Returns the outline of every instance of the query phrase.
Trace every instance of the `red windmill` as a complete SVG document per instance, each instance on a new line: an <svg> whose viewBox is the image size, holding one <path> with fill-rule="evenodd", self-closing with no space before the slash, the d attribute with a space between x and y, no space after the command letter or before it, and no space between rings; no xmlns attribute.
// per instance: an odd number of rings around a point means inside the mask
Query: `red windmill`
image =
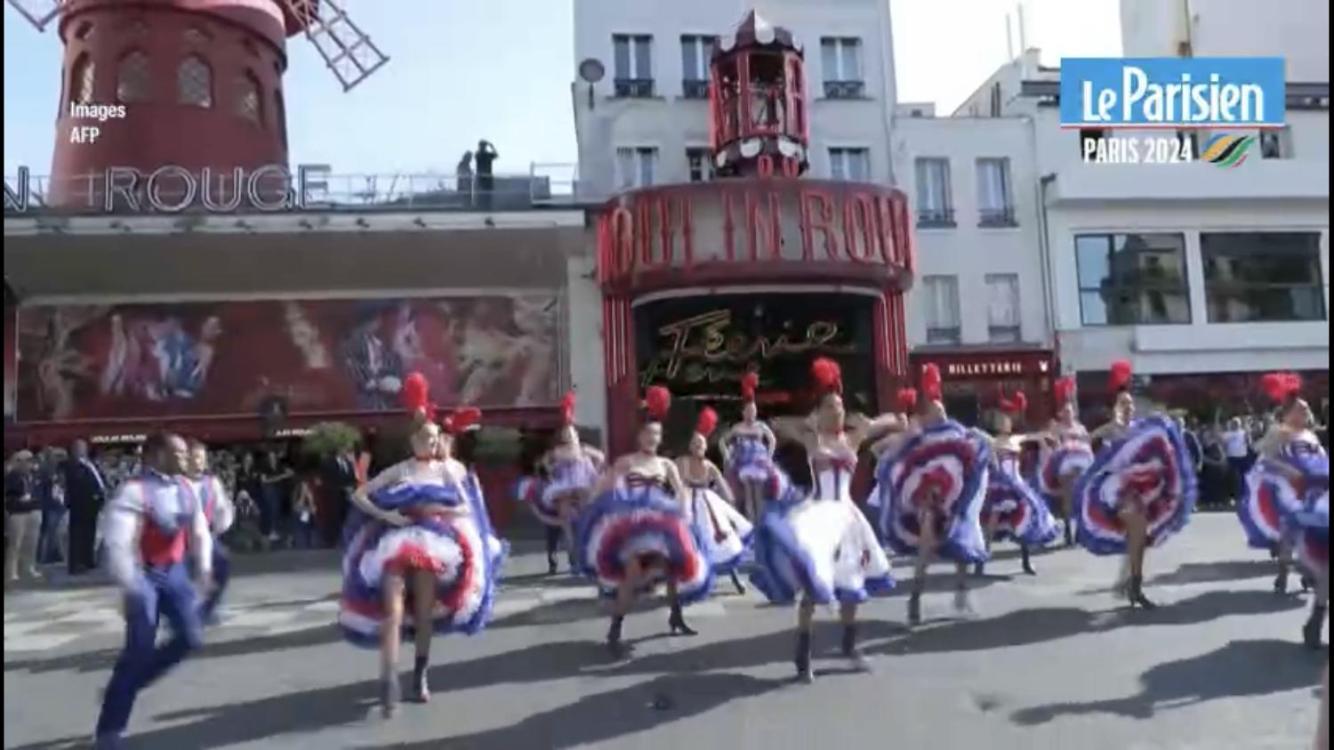
<svg viewBox="0 0 1334 750"><path fill-rule="evenodd" d="M60 105L48 203L60 206L88 196L91 177L114 167L130 167L146 173L166 164L194 171L209 167L222 172L288 163L282 75L287 67L286 38L304 33L346 91L359 84L389 60L334 0L142 0L131 3L120 0L6 0L40 32L55 20L64 51ZM124 105L124 116L113 123L98 123L100 134L91 142L78 142L69 135L90 121L75 112L79 105Z"/></svg>

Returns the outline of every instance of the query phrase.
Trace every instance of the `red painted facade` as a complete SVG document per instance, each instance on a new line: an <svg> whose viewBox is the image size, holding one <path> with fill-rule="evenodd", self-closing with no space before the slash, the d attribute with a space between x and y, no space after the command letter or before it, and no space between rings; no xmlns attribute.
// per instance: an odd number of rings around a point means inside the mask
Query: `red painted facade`
<svg viewBox="0 0 1334 750"><path fill-rule="evenodd" d="M890 188L856 183L775 178L749 178L645 189L624 194L606 204L598 223L598 277L604 292L604 362L608 391L608 441L614 453L630 448L641 387L638 366L645 352L637 351L635 304L647 295L726 287L742 295L747 287L772 291L821 288L828 294L872 294L876 401L885 404L907 373L908 361L903 293L910 287L916 262L905 194ZM800 391L806 384L793 382L786 387Z"/></svg>
<svg viewBox="0 0 1334 750"><path fill-rule="evenodd" d="M248 169L287 162L282 76L287 64L285 48L286 34L299 31L274 0L142 0L131 4L120 0L69 0L62 13L59 28L64 50L50 201L55 206L86 207L89 200L89 175L102 174L112 167L132 167L146 173L165 165L177 165L193 172L208 166L228 175L237 167ZM70 105L77 102L92 105L124 105L124 117L101 120L71 117ZM96 126L100 130L93 142L72 142L76 127ZM196 93L207 90L206 104Z"/></svg>

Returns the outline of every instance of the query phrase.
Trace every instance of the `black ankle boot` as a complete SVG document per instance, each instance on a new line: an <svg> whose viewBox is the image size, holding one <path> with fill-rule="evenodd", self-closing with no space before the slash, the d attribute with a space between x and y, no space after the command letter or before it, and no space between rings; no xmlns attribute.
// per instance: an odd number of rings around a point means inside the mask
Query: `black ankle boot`
<svg viewBox="0 0 1334 750"><path fill-rule="evenodd" d="M843 656L851 661L855 669L864 672L870 672L870 667L865 657L860 651L857 645L857 624L849 624L844 626L841 648Z"/></svg>
<svg viewBox="0 0 1334 750"><path fill-rule="evenodd" d="M396 672L381 676L381 694L380 703L382 715L386 718L390 718L395 714L400 698L400 685L398 676Z"/></svg>
<svg viewBox="0 0 1334 750"><path fill-rule="evenodd" d="M558 566L554 554L548 554L547 563L548 561L548 575L555 575L558 571Z"/></svg>
<svg viewBox="0 0 1334 750"><path fill-rule="evenodd" d="M1157 604L1148 599L1143 592L1143 581L1142 576L1132 576L1129 581L1128 590L1128 597L1132 608L1138 606L1146 610L1152 610L1157 608Z"/></svg>
<svg viewBox="0 0 1334 750"><path fill-rule="evenodd" d="M815 679L811 667L811 644L812 638L810 632L799 632L798 636L796 653L794 661L797 673L796 677L798 682L809 684Z"/></svg>
<svg viewBox="0 0 1334 750"><path fill-rule="evenodd" d="M1277 575L1274 582L1274 591L1282 596L1288 592L1289 582L1289 572L1287 569L1283 569Z"/></svg>
<svg viewBox="0 0 1334 750"><path fill-rule="evenodd" d="M1315 580L1308 574L1303 573L1300 578L1302 594L1311 592L1315 586Z"/></svg>
<svg viewBox="0 0 1334 750"><path fill-rule="evenodd" d="M976 577L983 577L985 574L985 563L979 562L974 565L973 574Z"/></svg>
<svg viewBox="0 0 1334 750"><path fill-rule="evenodd" d="M430 693L428 671L428 657L420 656L415 659L412 687L412 700L419 703L427 703L430 699Z"/></svg>
<svg viewBox="0 0 1334 750"><path fill-rule="evenodd" d="M1064 521L1064 541L1066 547L1074 547L1074 535L1072 525L1070 519L1066 518Z"/></svg>
<svg viewBox="0 0 1334 750"><path fill-rule="evenodd" d="M621 615L614 615L612 618L606 641L607 647L613 658L619 659L625 657L625 649L622 643L622 628L624 617Z"/></svg>
<svg viewBox="0 0 1334 750"><path fill-rule="evenodd" d="M910 626L915 626L920 625L922 621L921 604L921 595L919 591L912 593L908 602L908 622Z"/></svg>
<svg viewBox="0 0 1334 750"><path fill-rule="evenodd" d="M747 593L747 590L735 571L731 571L730 576L731 580L739 595L743 595Z"/></svg>
<svg viewBox="0 0 1334 750"><path fill-rule="evenodd" d="M1031 576L1037 576L1037 571L1033 568L1029 549L1026 547L1021 547L1022 565L1022 572Z"/></svg>
<svg viewBox="0 0 1334 750"><path fill-rule="evenodd" d="M1303 628L1303 641L1308 648L1318 650L1322 644L1322 634L1326 612L1326 605L1315 605L1308 620Z"/></svg>
<svg viewBox="0 0 1334 750"><path fill-rule="evenodd" d="M694 630L685 622L680 603L672 603L668 624L672 635L680 634L687 636L692 636L697 635L697 631Z"/></svg>

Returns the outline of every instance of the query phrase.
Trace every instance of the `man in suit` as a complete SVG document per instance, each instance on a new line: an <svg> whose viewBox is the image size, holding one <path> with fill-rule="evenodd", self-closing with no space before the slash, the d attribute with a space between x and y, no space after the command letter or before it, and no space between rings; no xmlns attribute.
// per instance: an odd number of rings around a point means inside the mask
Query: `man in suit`
<svg viewBox="0 0 1334 750"><path fill-rule="evenodd" d="M329 547L335 547L339 543L351 500L351 496L358 484L355 454L351 448L340 451L326 461L321 484L325 495L327 512L316 514L320 521L320 532L324 544Z"/></svg>
<svg viewBox="0 0 1334 750"><path fill-rule="evenodd" d="M64 468L69 521L68 567L70 575L78 575L96 567L95 545L97 521L107 494L106 482L100 471L90 458L87 443L78 439L73 444Z"/></svg>

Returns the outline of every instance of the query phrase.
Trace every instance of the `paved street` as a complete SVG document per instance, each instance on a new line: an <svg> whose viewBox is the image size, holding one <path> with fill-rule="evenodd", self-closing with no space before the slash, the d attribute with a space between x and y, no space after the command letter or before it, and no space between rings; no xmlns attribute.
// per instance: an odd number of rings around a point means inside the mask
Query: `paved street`
<svg viewBox="0 0 1334 750"><path fill-rule="evenodd" d="M838 659L821 658L815 686L791 685L792 613L718 586L725 593L687 612L700 637L665 638L665 610L646 611L627 620L626 637L638 640L634 659L610 665L599 643L607 626L584 584L535 575L545 565L538 554L513 558L494 624L482 637L436 639L432 679L436 694L430 706L407 705L388 723L374 711L376 655L345 646L334 627L337 560L329 553L288 553L242 562L224 622L209 633L207 649L142 697L131 725L131 748L203 748L717 748L1107 748L1308 748L1318 712L1316 688L1325 658L1298 645L1306 601L1272 594L1270 562L1245 548L1234 516L1202 514L1182 536L1151 556L1149 593L1168 606L1154 613L1120 611L1107 592L1118 562L1064 550L1038 558L1040 578L1003 577L1019 569L1006 546L977 591L978 619L949 620L950 596L942 581L925 605L931 622L912 634L905 631L902 595L867 607L866 641L876 672L871 676L843 673ZM113 593L106 587L72 588L56 582L58 590L25 589L5 596L4 746L11 749L68 747L86 741L121 633ZM832 656L839 636L832 626L818 633L817 648Z"/></svg>

